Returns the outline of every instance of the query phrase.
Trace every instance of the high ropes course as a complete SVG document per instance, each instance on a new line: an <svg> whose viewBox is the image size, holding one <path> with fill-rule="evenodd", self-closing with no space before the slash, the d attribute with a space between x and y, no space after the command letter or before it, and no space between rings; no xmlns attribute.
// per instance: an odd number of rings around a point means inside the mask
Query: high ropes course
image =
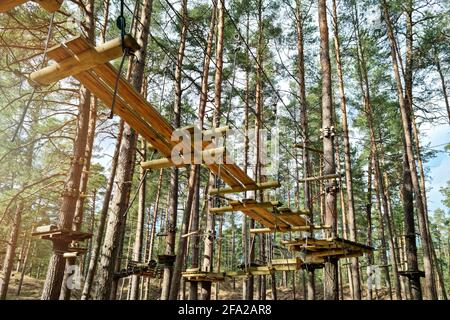
<svg viewBox="0 0 450 320"><path fill-rule="evenodd" d="M239 211L261 224L261 228L250 229L250 234L294 232L306 233L308 236L281 242L284 246L294 253L298 253L299 257L282 259L272 259L264 265L252 264L238 271L218 272L203 271L198 268L188 269L181 275L188 281L222 282L226 277L244 277L250 275L265 275L277 271L292 271L304 268L320 268L327 259L337 259L355 257L373 253L372 247L336 237L322 239L314 237L314 232L330 229L328 225L315 225L310 222L311 211L303 210L294 210L277 201L258 202L254 199L245 199L237 200L225 198L225 194L240 194L250 191L279 188L281 184L277 181L257 182L236 164L226 162L228 154L226 147L218 147L211 141L211 136L228 132L228 126L202 131L202 142L200 146L191 141L192 154L186 156L193 158L196 154L215 156L220 156L224 163L202 163L215 175L227 185L221 188L210 188L209 194L227 200L228 204L223 206L210 208L208 213L218 215ZM172 135L176 129L138 92L121 76L120 71L115 69L110 62L141 49L135 39L129 33L94 47L86 38L79 36L50 48L44 53L53 63L29 75L29 82L35 86L46 86L69 77L76 79L124 120L156 150L164 157L159 159L140 163L143 169L160 169L184 165L175 164L171 158L172 150L179 143L171 140ZM70 230L62 230L52 225L38 227L33 234L47 240L64 239L74 243L63 256L72 257L84 253L85 249L79 248L78 243L93 235ZM127 267L116 274L116 278L136 274L155 278L160 273L155 261L151 260L148 264L130 261ZM50 12L56 12L64 0L34 0L44 9ZM22 0L7 0L0 3L0 12L5 12L28 1ZM339 178L339 174L327 176L304 177L300 182L329 180ZM172 265L175 257L159 256L160 264ZM303 145L293 147L311 150L321 155L322 151ZM194 126L181 128L193 132Z"/></svg>

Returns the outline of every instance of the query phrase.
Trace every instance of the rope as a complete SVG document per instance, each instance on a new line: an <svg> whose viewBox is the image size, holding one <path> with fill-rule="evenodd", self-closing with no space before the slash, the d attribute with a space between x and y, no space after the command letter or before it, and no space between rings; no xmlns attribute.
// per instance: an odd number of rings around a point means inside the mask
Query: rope
<svg viewBox="0 0 450 320"><path fill-rule="evenodd" d="M22 112L21 117L11 140L11 142L14 142L22 127L25 119L25 117L30 106L34 96L37 90L37 86L34 86L30 96L25 107ZM48 49L53 27L53 23L55 15L55 13L54 12L51 16L48 30L46 38L45 46L42 61L39 67L39 69L41 69L45 63Z"/></svg>
<svg viewBox="0 0 450 320"><path fill-rule="evenodd" d="M116 101L116 99L118 91L118 86L124 63L126 56L129 55L129 48L124 48L124 49L120 65L118 70L117 75L115 82L114 90L112 99L111 110L109 117L111 120L113 117L114 113L114 109ZM123 47L123 42L122 45Z"/></svg>
<svg viewBox="0 0 450 320"><path fill-rule="evenodd" d="M139 191L143 184L149 171L150 170L146 170L140 181L137 189L133 197L123 215L123 219L124 218L126 217L129 210L133 204L139 192Z"/></svg>

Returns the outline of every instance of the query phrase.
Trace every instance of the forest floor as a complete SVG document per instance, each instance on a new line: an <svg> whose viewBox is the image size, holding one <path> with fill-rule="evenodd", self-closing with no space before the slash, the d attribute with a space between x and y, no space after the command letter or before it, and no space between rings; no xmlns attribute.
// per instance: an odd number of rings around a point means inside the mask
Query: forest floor
<svg viewBox="0 0 450 320"><path fill-rule="evenodd" d="M36 300L40 298L41 292L44 284L44 280L37 279L25 275L20 296L17 296L17 289L20 278L20 273L16 272L13 272L11 277L7 299L14 300L24 300L22 299ZM219 295L220 300L241 300L242 284L242 280L235 280L235 286L233 289L233 281L229 280L220 284ZM277 286L278 300L294 300L294 289L283 286ZM149 295L150 299L157 299L160 293L160 290L157 281L153 280L150 285ZM319 300L323 298L322 284L316 284L316 299ZM343 285L344 299L346 300L351 299L350 292L348 285ZM387 291L381 288L378 292L378 300L383 300L387 299ZM296 288L295 297L296 300L304 300L303 290ZM272 299L272 293L270 287L266 292L268 301ZM72 299L79 299L79 294L78 290L74 290L72 297ZM212 293L212 299L215 299L216 289L213 284ZM127 290L124 289L122 296L124 300L127 295ZM366 290L363 290L363 300L366 296Z"/></svg>

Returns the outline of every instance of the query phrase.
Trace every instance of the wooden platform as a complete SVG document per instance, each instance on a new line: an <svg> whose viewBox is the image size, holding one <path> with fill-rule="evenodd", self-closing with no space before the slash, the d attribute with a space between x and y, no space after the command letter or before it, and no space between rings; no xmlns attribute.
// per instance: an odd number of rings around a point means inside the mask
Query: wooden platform
<svg viewBox="0 0 450 320"><path fill-rule="evenodd" d="M82 255L86 253L87 251L87 249L83 247L81 247L75 246L71 244L72 245L69 245L67 252L73 253L72 252L79 254L77 255Z"/></svg>
<svg viewBox="0 0 450 320"><path fill-rule="evenodd" d="M211 208L209 212L216 214L220 214L228 212L238 211L242 212L256 221L268 228L270 232L279 232L300 231L298 230L294 230L295 227L303 227L308 225L305 216L308 213L304 211L293 211L289 208L283 207L279 207L279 202L258 202L252 199L245 199L241 201L229 201L227 206L215 208Z"/></svg>
<svg viewBox="0 0 450 320"><path fill-rule="evenodd" d="M303 253L304 257L303 259L305 263L311 263L316 264L325 262L326 259L330 257L338 259L362 256L364 253L371 254L373 250L373 248L366 245L339 238L322 239L308 238L303 238L290 241L282 241L282 244L288 247L292 251L299 251Z"/></svg>
<svg viewBox="0 0 450 320"><path fill-rule="evenodd" d="M223 282L225 279L225 273L206 272L202 271L195 270L193 271L188 271L182 272L182 276L186 281L193 282Z"/></svg>
<svg viewBox="0 0 450 320"><path fill-rule="evenodd" d="M289 258L285 259L272 259L267 265L253 266L248 267L241 270L233 271L226 271L225 274L228 277L246 277L250 275L268 275L274 272L279 271L293 271L300 270L302 266L302 262L300 258Z"/></svg>
<svg viewBox="0 0 450 320"><path fill-rule="evenodd" d="M44 9L51 13L57 11L61 6L63 2L63 0L34 0L32 1L38 4ZM29 2L29 0L1 0L0 3L0 13L4 13L7 12L15 7L19 6L27 2Z"/></svg>
<svg viewBox="0 0 450 320"><path fill-rule="evenodd" d="M123 278L134 275L151 278L156 278L159 274L160 276L160 268L159 268L155 265L151 265L142 263L138 264L139 263L135 264L129 264L128 263L127 268L122 269L114 274L115 279L116 278Z"/></svg>
<svg viewBox="0 0 450 320"><path fill-rule="evenodd" d="M176 257L176 255L159 255L157 256L158 262L159 264L163 264L168 266L172 266L174 264Z"/></svg>
<svg viewBox="0 0 450 320"><path fill-rule="evenodd" d="M47 230L43 230L38 228L35 232L32 233L32 236L40 237L41 239L50 240L62 240L70 242L75 241L83 241L92 237L92 233L88 233L70 230L65 229L51 228L54 226L45 226Z"/></svg>
<svg viewBox="0 0 450 320"><path fill-rule="evenodd" d="M401 276L403 276L408 278L417 277L425 277L425 272L423 271L417 270L419 271L405 270L401 270L397 273Z"/></svg>

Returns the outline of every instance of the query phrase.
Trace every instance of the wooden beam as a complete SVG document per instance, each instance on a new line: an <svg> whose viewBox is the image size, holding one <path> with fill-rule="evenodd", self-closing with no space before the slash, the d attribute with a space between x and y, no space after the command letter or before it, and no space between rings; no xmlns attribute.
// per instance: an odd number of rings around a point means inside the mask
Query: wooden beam
<svg viewBox="0 0 450 320"><path fill-rule="evenodd" d="M226 194L243 192L247 191L260 190L266 189L279 188L281 184L277 181L269 181L267 182L258 183L255 185L239 186L235 187L219 188L221 189L214 188L210 189L209 194L212 195L222 195Z"/></svg>
<svg viewBox="0 0 450 320"><path fill-rule="evenodd" d="M123 55L122 44L122 38L117 38L112 40L78 54L74 54L73 56L50 65L40 70L31 73L30 78L32 82L41 85L47 85L65 78L82 72L120 57ZM134 38L127 34L124 39L124 43L125 47L135 50L139 49L139 46ZM55 50L62 45L55 46L49 50Z"/></svg>
<svg viewBox="0 0 450 320"><path fill-rule="evenodd" d="M222 213L236 211L247 210L255 208L269 208L274 206L271 202L263 202L261 203L251 203L245 204L245 203L234 205L219 207L210 208L210 213L216 214L220 214Z"/></svg>
<svg viewBox="0 0 450 320"><path fill-rule="evenodd" d="M66 258L73 258L77 257L81 255L79 252L65 252L64 254L63 252L63 257Z"/></svg>
<svg viewBox="0 0 450 320"><path fill-rule="evenodd" d="M293 145L295 146L293 147L301 149L306 149L306 150L321 154L323 154L323 151L321 150L306 146L305 147L303 143L298 143Z"/></svg>
<svg viewBox="0 0 450 320"><path fill-rule="evenodd" d="M63 2L63 0L34 0L34 2L38 3L42 8L51 13L52 13L59 10Z"/></svg>
<svg viewBox="0 0 450 320"><path fill-rule="evenodd" d="M2 0L0 3L0 13L4 13L7 12L15 7L27 2L29 0Z"/></svg>
<svg viewBox="0 0 450 320"><path fill-rule="evenodd" d="M329 174L331 175L318 176L312 177L302 178L297 181L301 182L312 181L316 181L329 180L341 177L344 174Z"/></svg>
<svg viewBox="0 0 450 320"><path fill-rule="evenodd" d="M194 164L195 157L194 153L191 153L188 158L190 158L188 163L175 164L171 158L165 158L153 160L149 161L141 162L141 167L146 170L153 169L160 169L172 167L177 166L175 167L180 167L185 166L190 164ZM226 151L226 147L221 147L219 148L203 150L201 155L202 162L205 157L215 157L221 154L223 155Z"/></svg>
<svg viewBox="0 0 450 320"><path fill-rule="evenodd" d="M287 228L283 228L277 227L279 228L256 228L250 229L250 233L259 234L271 233L278 232L287 232L306 231L327 229L328 229L332 228L330 226L320 225L316 225L312 226L291 226Z"/></svg>

